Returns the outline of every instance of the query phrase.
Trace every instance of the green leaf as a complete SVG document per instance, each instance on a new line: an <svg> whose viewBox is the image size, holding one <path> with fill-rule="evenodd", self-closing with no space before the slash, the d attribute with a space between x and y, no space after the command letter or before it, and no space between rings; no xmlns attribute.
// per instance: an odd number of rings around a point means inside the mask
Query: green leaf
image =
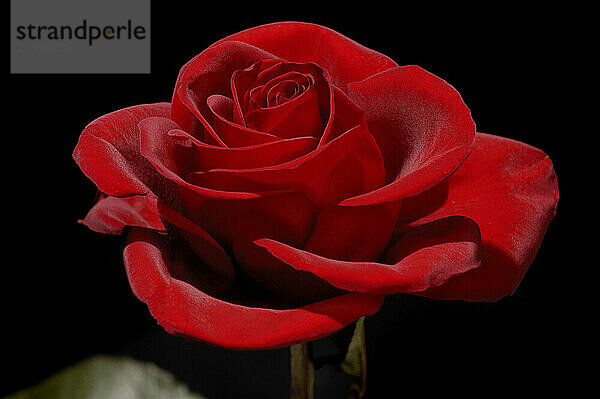
<svg viewBox="0 0 600 399"><path fill-rule="evenodd" d="M364 317L361 317L356 324L355 331L349 346L348 351L344 360L340 365L340 367L345 373L357 377L361 377L363 366L365 359L365 348L364 325Z"/></svg>
<svg viewBox="0 0 600 399"><path fill-rule="evenodd" d="M354 377L354 381L350 387L350 392L346 398L361 398L364 394L366 386L366 355L364 321L365 317L362 317L357 320L354 333L344 360L339 366L342 371L350 376Z"/></svg>
<svg viewBox="0 0 600 399"><path fill-rule="evenodd" d="M148 399L205 399L203 396L190 392L186 386L174 378L171 374L151 363L134 360L129 358L98 355L82 361L59 372L38 384L8 396L3 399Z"/></svg>

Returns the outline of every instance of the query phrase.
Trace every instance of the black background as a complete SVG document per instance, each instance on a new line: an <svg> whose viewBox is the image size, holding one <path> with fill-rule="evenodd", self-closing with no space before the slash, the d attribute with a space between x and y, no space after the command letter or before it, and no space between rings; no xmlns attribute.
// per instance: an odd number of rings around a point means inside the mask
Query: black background
<svg viewBox="0 0 600 399"><path fill-rule="evenodd" d="M411 393L476 394L485 397L500 391L539 394L548 389L557 390L571 366L564 358L571 350L570 332L580 327L572 319L566 289L570 265L565 262L569 232L566 226L571 179L565 177L574 159L564 144L565 133L557 123L564 101L557 93L557 66L568 59L561 13L524 9L435 7L387 9L375 4L346 4L337 8L305 3L266 6L262 3L244 7L231 4L190 6L183 3L154 1L152 11L152 73L148 75L8 75L8 83L8 128L4 132L4 161L12 159L4 168L4 229L7 233L2 282L2 363L9 365L0 385L0 395L23 388L68 365L96 353L123 354L155 362L210 398L286 398L289 380L287 350L253 351L227 351L166 334L129 289L121 257L124 239L95 233L76 223L93 203L96 188L79 170L70 156L81 131L90 121L113 110L141 103L169 101L179 68L194 55L226 35L267 22L297 20L322 24L394 59L399 65L416 64L445 79L460 92L480 131L510 137L543 149L554 162L561 193L557 216L551 224L540 251L516 293L495 303L444 302L403 295L389 296L380 312L367 319L368 383L366 398L404 397ZM317 398L331 398L340 377L326 370L317 377Z"/></svg>

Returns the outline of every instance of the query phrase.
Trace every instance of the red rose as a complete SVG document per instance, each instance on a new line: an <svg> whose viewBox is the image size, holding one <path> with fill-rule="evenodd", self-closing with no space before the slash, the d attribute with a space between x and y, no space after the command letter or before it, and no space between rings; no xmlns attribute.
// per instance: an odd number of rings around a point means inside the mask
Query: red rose
<svg viewBox="0 0 600 399"><path fill-rule="evenodd" d="M432 298L492 301L514 292L534 256L557 206L558 190L552 163L542 151L517 141L476 132L474 123L458 92L444 81L416 66L403 66L325 27L304 23L275 23L246 30L217 42L186 64L180 71L171 103L138 105L100 117L85 128L73 155L76 162L104 195L82 222L98 232L117 234L130 225L124 261L133 291L168 332L231 348L275 348L328 336L360 317L377 312L385 294L410 293Z"/></svg>

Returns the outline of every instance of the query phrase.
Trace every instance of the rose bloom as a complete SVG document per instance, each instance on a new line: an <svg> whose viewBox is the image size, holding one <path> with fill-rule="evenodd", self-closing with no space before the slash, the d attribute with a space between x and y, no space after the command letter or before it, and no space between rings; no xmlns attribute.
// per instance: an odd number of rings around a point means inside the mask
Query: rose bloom
<svg viewBox="0 0 600 399"><path fill-rule="evenodd" d="M132 290L168 332L227 348L254 349L282 347L328 336L360 317L377 312L386 294L409 293L431 298L494 301L514 292L534 257L556 209L558 190L552 163L542 151L521 142L477 132L469 110L454 87L417 66L398 66L394 61L327 28L313 24L290 22L254 27L216 42L181 68L170 103L144 104L116 111L91 122L82 133L72 157L103 194L81 223L96 231L109 234L128 233L123 258Z"/></svg>

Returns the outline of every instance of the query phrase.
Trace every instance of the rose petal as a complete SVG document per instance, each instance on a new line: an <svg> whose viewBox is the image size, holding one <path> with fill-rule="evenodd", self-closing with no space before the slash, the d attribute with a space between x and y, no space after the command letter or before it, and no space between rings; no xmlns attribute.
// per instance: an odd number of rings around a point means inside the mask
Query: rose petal
<svg viewBox="0 0 600 399"><path fill-rule="evenodd" d="M83 130L73 154L73 158L86 176L95 183L99 190L111 196L127 196L139 194L145 194L163 183L163 179L140 153L138 124L142 119L155 116L169 117L170 111L170 103L157 103L134 106L109 113L93 121Z"/></svg>
<svg viewBox="0 0 600 399"><path fill-rule="evenodd" d="M293 161L273 167L260 168L247 170L215 170L204 172L191 172L186 179L191 183L212 190L220 191L229 190L239 192L264 192L278 190L300 191L305 193L309 199L319 207L335 204L347 197L371 191L383 184L384 174L382 159L378 148L371 134L362 127L357 126L339 137L314 151Z"/></svg>
<svg viewBox="0 0 600 399"><path fill-rule="evenodd" d="M289 346L301 342L310 341L332 334L362 316L374 313L378 310L383 300L381 296L349 294L322 301L298 308L281 310L264 308L255 308L231 303L218 299L206 292L211 286L209 281L203 281L208 289L204 291L176 277L172 273L177 254L166 237L141 229L133 229L129 236L129 242L124 252L124 261L130 284L134 293L139 299L147 304L152 314L167 331L223 347L234 349L265 349Z"/></svg>
<svg viewBox="0 0 600 399"><path fill-rule="evenodd" d="M168 225L170 235L177 234L187 241L193 251L203 263L206 266L214 272L230 281L235 277L234 269L229 256L217 241L207 232L201 227L153 196L147 195L146 200L147 208L152 210L155 214L160 216ZM173 229L177 229L176 233Z"/></svg>
<svg viewBox="0 0 600 399"><path fill-rule="evenodd" d="M240 266L249 276L261 286L266 288L280 296L296 303L309 303L334 297L346 292L332 286L312 273L296 270L273 256L265 249L247 240L238 240L233 243L233 251Z"/></svg>
<svg viewBox="0 0 600 399"><path fill-rule="evenodd" d="M236 102L235 110L241 115L249 108L250 97L246 88L268 83L270 79L274 80L293 72L300 71L315 78L314 84L318 91L317 95L322 119L327 121L321 136L319 146L326 144L352 128L360 125L366 129L367 125L364 111L356 104L340 89L329 83L331 79L327 71L311 63L306 64L285 62L273 60L259 61L250 68L242 71L236 71L232 80L232 88ZM235 120L242 120L238 123L246 124L242 116ZM298 111L297 115L306 115Z"/></svg>
<svg viewBox="0 0 600 399"><path fill-rule="evenodd" d="M269 84L264 86L262 92L261 96L264 95L265 105L268 107L272 107L280 105L304 93L310 85L310 81L306 75L300 74L289 73L290 76L283 76L279 79L273 79Z"/></svg>
<svg viewBox="0 0 600 399"><path fill-rule="evenodd" d="M180 130L180 126L168 118L147 118L139 123L140 135L140 152L154 167L157 171L167 179L177 185L181 196L192 197L196 196L200 200L208 198L223 198L230 199L253 198L260 197L255 193L250 193L214 190L194 185L187 182L181 176L195 169L195 159L190 147L181 146L174 136L169 136L168 132L172 130Z"/></svg>
<svg viewBox="0 0 600 399"><path fill-rule="evenodd" d="M245 126L264 132L287 138L301 136L311 136L320 137L330 114L332 91L326 71L312 63L301 63L279 62L263 70L250 69L245 71L238 71L233 80L238 98L242 98L242 91L247 94L244 104L240 104ZM257 90L255 97L260 95L265 85L289 75L291 73L301 73L312 78L313 82L302 94L278 106L265 108L251 100L250 89Z"/></svg>
<svg viewBox="0 0 600 399"><path fill-rule="evenodd" d="M370 206L358 207L343 207L337 206L327 207L321 210L314 228L304 248L307 251L327 258L350 261L370 261L379 258L390 241L399 214L400 202L393 202Z"/></svg>
<svg viewBox="0 0 600 399"><path fill-rule="evenodd" d="M197 198L187 198L183 195L183 213L196 223L201 226L221 243L230 247L235 240L250 242L261 237L268 237L297 246L303 245L311 231L317 214L317 209L302 193L286 192L274 193L254 199L230 200L205 200L198 203Z"/></svg>
<svg viewBox="0 0 600 399"><path fill-rule="evenodd" d="M258 107L271 107L276 106L275 101L278 92L287 92L299 95L306 91L310 86L314 84L314 77L310 74L291 70L291 71L283 73L275 77L263 84L254 88L261 90L254 91L254 89L247 91L244 97L244 103L245 113ZM287 99L292 98L289 95ZM245 103L247 98L248 104ZM253 93L256 95L249 95Z"/></svg>
<svg viewBox="0 0 600 399"><path fill-rule="evenodd" d="M213 126L216 133L228 147L243 147L261 144L281 140L281 138L276 136L248 128L236 123L232 122L234 106L233 102L230 98L220 95L210 95L207 100L209 108L213 115Z"/></svg>
<svg viewBox="0 0 600 399"><path fill-rule="evenodd" d="M180 143L184 143L191 146L196 162L196 168L200 170L223 169L248 169L272 166L291 161L309 152L317 146L317 139L313 137L299 137L288 139L280 139L277 141L245 147L226 148L202 143L186 133L180 130L171 130L168 134L172 137L176 137Z"/></svg>
<svg viewBox="0 0 600 399"><path fill-rule="evenodd" d="M335 86L332 86L332 97L330 118L324 131L319 143L319 147L333 140L352 128L358 126L368 129L364 111L356 104L343 92Z"/></svg>
<svg viewBox="0 0 600 399"><path fill-rule="evenodd" d="M342 205L356 206L396 200L416 195L433 186L454 172L468 155L474 139L475 125L458 92L441 79L416 66L396 67L360 82L353 83L348 86L349 95L366 113L367 123L381 150L385 161L387 185L373 192L345 200Z"/></svg>
<svg viewBox="0 0 600 399"><path fill-rule="evenodd" d="M178 126L171 120L164 118L148 118L140 123L142 154L149 159L159 172L175 183L179 190L179 204L181 213L200 226L221 243L228 243L237 238L275 237L296 245L305 241L312 226L316 213L315 207L303 193L290 193L277 190L266 193L223 191L198 186L181 178L180 174L196 166L191 146L182 145L177 136L167 134L173 130L179 130Z"/></svg>
<svg viewBox="0 0 600 399"><path fill-rule="evenodd" d="M276 64L283 62L281 59L274 58L274 59L261 60L247 68L236 70L231 77L231 90L232 92L234 105L231 119L234 123L245 127L246 124L243 116L248 107L246 99L247 94L249 94L249 90L252 86L260 72L265 70Z"/></svg>
<svg viewBox="0 0 600 399"><path fill-rule="evenodd" d="M555 213L558 197L557 181L551 161L542 151L526 144L505 138L478 133L470 156L448 180L448 196L444 204L431 214L413 223L419 224L454 214L464 215L476 221L481 230L482 244L482 266L478 269L451 280L442 286L428 291L423 294L431 298L460 299L476 301L490 301L497 300L515 291L536 254L546 230Z"/></svg>
<svg viewBox="0 0 600 399"><path fill-rule="evenodd" d="M141 196L122 197L121 198L108 196L100 199L80 222L92 230L100 233L117 235L122 233L124 226L135 226L164 231L163 225L159 217L146 206L145 196Z"/></svg>
<svg viewBox="0 0 600 399"><path fill-rule="evenodd" d="M230 41L240 41L260 48L282 59L294 62L314 62L329 72L334 84L344 90L348 82L359 81L380 72L398 65L386 56L367 48L344 36L328 28L313 24L301 22L278 22L251 28L229 36L217 42L213 46Z"/></svg>
<svg viewBox="0 0 600 399"><path fill-rule="evenodd" d="M316 87L312 86L300 96L277 106L268 108L258 108L251 111L244 116L248 127L284 138L307 136L320 137L323 131L324 125L321 115Z"/></svg>
<svg viewBox="0 0 600 399"><path fill-rule="evenodd" d="M212 117L206 101L210 95L219 94L232 97L230 82L232 74L237 70L246 68L260 60L277 58L260 49L244 43L231 41L213 46L205 50L183 66L179 74L173 96L171 118L187 132L208 143L225 146L225 144L208 122Z"/></svg>
<svg viewBox="0 0 600 399"><path fill-rule="evenodd" d="M261 239L254 241L257 245L265 248L276 258L297 270L310 272L336 287L347 291L374 294L415 293L440 285L453 276L462 274L479 266L479 251L480 237L478 227L472 220L458 216L435 221L407 232L389 248L383 260L387 263L365 262L350 262L331 259L320 256L268 239Z"/></svg>

